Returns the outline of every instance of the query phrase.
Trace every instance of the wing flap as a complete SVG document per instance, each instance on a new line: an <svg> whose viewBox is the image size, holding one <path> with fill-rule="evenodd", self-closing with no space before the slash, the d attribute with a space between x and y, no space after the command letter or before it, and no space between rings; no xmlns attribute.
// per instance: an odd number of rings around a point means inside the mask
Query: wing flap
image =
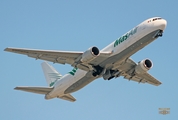
<svg viewBox="0 0 178 120"><path fill-rule="evenodd" d="M140 76L146 80L146 82L151 84L157 86L161 84L162 84L162 83L148 73L143 74L139 75Z"/></svg>
<svg viewBox="0 0 178 120"><path fill-rule="evenodd" d="M17 87L13 88L16 90L20 90L24 91L29 92L40 94L47 94L53 90L53 88L51 87L33 87L23 86L19 86L21 87Z"/></svg>

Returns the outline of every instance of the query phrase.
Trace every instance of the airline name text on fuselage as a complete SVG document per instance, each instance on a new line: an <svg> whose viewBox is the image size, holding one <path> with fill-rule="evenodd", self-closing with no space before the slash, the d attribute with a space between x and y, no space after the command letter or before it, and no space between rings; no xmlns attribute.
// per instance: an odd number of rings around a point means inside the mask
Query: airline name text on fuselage
<svg viewBox="0 0 178 120"><path fill-rule="evenodd" d="M134 28L124 35L116 40L114 43L114 47L118 46L120 44L124 41L128 39L131 35L133 35L137 32L137 28L139 27L136 27Z"/></svg>

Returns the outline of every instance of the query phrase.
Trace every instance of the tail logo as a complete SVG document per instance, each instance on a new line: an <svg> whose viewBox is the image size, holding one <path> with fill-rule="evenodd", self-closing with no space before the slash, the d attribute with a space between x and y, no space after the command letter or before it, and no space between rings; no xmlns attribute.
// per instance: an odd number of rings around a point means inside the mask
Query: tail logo
<svg viewBox="0 0 178 120"><path fill-rule="evenodd" d="M49 85L51 88L56 82L57 80L58 82L58 78L59 79L63 76L58 73L48 73L49 76L51 80L51 83Z"/></svg>
<svg viewBox="0 0 178 120"><path fill-rule="evenodd" d="M51 82L49 86L52 87L55 83L57 80L53 81L55 82Z"/></svg>

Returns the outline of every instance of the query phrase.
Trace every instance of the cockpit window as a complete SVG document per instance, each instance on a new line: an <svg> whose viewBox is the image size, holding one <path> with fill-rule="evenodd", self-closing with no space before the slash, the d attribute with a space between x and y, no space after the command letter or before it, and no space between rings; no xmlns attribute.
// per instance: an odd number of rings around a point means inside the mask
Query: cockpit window
<svg viewBox="0 0 178 120"><path fill-rule="evenodd" d="M153 21L159 20L163 18L154 18Z"/></svg>

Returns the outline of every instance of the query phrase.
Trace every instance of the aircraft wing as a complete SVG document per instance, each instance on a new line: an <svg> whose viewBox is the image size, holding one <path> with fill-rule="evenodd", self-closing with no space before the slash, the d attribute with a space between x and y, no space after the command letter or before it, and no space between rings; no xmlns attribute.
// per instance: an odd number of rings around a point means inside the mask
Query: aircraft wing
<svg viewBox="0 0 178 120"><path fill-rule="evenodd" d="M13 89L17 90L20 90L28 92L36 93L41 94L46 94L52 91L54 89L51 87L31 87L23 86L21 87L16 87Z"/></svg>
<svg viewBox="0 0 178 120"><path fill-rule="evenodd" d="M79 64L81 65L77 66L79 68L83 70L88 71L89 68L88 65L98 65L102 60L106 58L112 54L112 52L105 52L99 53L101 54L97 57L98 58L93 60L88 63L83 63L79 60L81 59L84 52L67 51L50 50L42 50L34 49L18 48L6 48L5 51L21 54L26 55L29 57L36 58L34 59L39 59L54 62L52 63L68 64L72 65L70 66L77 67L74 65Z"/></svg>
<svg viewBox="0 0 178 120"><path fill-rule="evenodd" d="M63 96L59 97L58 98L72 102L75 102L76 100L72 95L68 94L64 94Z"/></svg>
<svg viewBox="0 0 178 120"><path fill-rule="evenodd" d="M5 51L12 52L20 54L27 55L28 57L37 58L35 59L40 59L53 62L56 63L65 64L65 63L69 64L73 64L75 62L75 58L76 59L84 53L82 52L77 52L65 51L49 50L43 50L33 49L17 48L6 48Z"/></svg>
<svg viewBox="0 0 178 120"><path fill-rule="evenodd" d="M150 74L146 72L142 74L136 74L133 76L132 77L129 73L129 71L132 71L135 65L136 65L138 64L133 61L134 60L128 59L124 65L122 66L121 71L123 68L123 71L126 71L120 76L122 76L126 79L135 81L141 83L147 83L157 86L161 84L161 82L159 81L151 75Z"/></svg>

